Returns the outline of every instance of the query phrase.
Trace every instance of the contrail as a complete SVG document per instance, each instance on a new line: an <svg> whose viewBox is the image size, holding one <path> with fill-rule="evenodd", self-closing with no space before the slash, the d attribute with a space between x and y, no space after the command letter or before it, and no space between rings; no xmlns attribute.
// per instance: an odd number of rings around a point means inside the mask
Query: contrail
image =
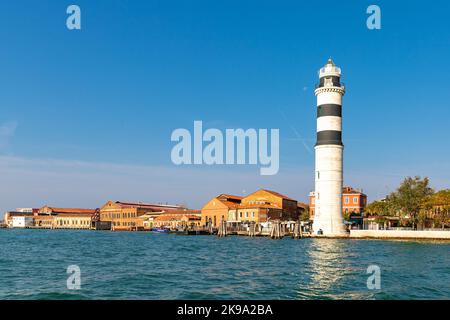
<svg viewBox="0 0 450 320"><path fill-rule="evenodd" d="M300 134L296 128L290 124L289 125L290 129L293 131L296 136L297 139L300 140L304 147L310 155L313 155L313 153L311 149L307 144L305 141L305 140ZM279 110L279 111L284 119L285 119L285 121L289 123L289 121L284 112L280 109Z"/></svg>

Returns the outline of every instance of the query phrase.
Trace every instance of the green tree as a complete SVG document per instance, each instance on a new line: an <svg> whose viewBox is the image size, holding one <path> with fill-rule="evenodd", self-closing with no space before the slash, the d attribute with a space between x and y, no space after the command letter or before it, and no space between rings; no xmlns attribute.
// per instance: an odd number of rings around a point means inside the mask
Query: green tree
<svg viewBox="0 0 450 320"><path fill-rule="evenodd" d="M441 228L445 228L445 226L450 220L449 214L450 210L450 188L445 190L441 190L435 193L428 198L426 202L426 207L428 211L432 213L433 222L441 226Z"/></svg>
<svg viewBox="0 0 450 320"><path fill-rule="evenodd" d="M388 199L381 201L374 201L367 205L366 209L365 207L365 212L370 216L387 216L391 215L392 211L390 207L390 203Z"/></svg>
<svg viewBox="0 0 450 320"><path fill-rule="evenodd" d="M409 216L414 229L419 221L419 215L424 208L428 197L434 194L433 189L429 187L429 180L427 177L423 178L416 176L415 178L407 177L401 184L398 189L389 196L389 201L395 209L402 213L402 217Z"/></svg>
<svg viewBox="0 0 450 320"><path fill-rule="evenodd" d="M299 216L300 221L309 221L310 217L310 211L309 206L306 206L305 208L300 215L300 218Z"/></svg>

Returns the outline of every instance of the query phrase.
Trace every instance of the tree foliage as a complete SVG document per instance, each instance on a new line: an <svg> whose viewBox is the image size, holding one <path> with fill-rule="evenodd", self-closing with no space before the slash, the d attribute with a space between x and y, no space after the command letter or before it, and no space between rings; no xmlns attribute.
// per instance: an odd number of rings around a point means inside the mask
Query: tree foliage
<svg viewBox="0 0 450 320"><path fill-rule="evenodd" d="M387 216L391 215L391 211L389 205L389 203L386 198L386 200L380 201L375 201L367 205L366 209L365 207L365 212L370 216Z"/></svg>
<svg viewBox="0 0 450 320"><path fill-rule="evenodd" d="M422 178L417 176L415 177L409 177L405 178L396 191L391 193L383 201L375 201L371 203L366 207L365 212L370 216L378 216L382 217L389 216L398 216L403 223L410 223L414 227L418 225L424 225L426 220L431 219L443 228L447 224L450 222L449 216L450 210L450 189L442 190L435 192L429 185L429 179L426 177Z"/></svg>
<svg viewBox="0 0 450 320"><path fill-rule="evenodd" d="M403 217L409 217L414 227L419 221L419 215L424 207L429 196L433 195L434 191L429 185L429 180L427 177L423 178L417 176L413 178L408 177L404 180L396 191L390 194L389 199L393 208L399 211Z"/></svg>

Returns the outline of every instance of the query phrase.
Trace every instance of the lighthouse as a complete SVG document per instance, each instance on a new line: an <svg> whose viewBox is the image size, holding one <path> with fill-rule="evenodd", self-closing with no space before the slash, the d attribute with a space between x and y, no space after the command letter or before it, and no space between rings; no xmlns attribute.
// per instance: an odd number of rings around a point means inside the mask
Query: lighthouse
<svg viewBox="0 0 450 320"><path fill-rule="evenodd" d="M341 76L341 69L337 67L330 58L326 65L319 70L319 83L315 91L317 99L317 138L315 148L315 209L313 225L313 231L315 235L334 236L341 236L346 234L343 221L342 208L343 164L342 121L342 98L345 93L345 89L340 80Z"/></svg>

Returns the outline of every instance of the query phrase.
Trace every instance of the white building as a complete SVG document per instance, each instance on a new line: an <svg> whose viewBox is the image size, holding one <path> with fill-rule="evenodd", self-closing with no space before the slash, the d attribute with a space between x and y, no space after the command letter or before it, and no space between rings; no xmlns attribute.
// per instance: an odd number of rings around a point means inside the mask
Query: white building
<svg viewBox="0 0 450 320"><path fill-rule="evenodd" d="M12 228L23 228L32 227L34 224L33 217L29 216L13 216L12 219Z"/></svg>

